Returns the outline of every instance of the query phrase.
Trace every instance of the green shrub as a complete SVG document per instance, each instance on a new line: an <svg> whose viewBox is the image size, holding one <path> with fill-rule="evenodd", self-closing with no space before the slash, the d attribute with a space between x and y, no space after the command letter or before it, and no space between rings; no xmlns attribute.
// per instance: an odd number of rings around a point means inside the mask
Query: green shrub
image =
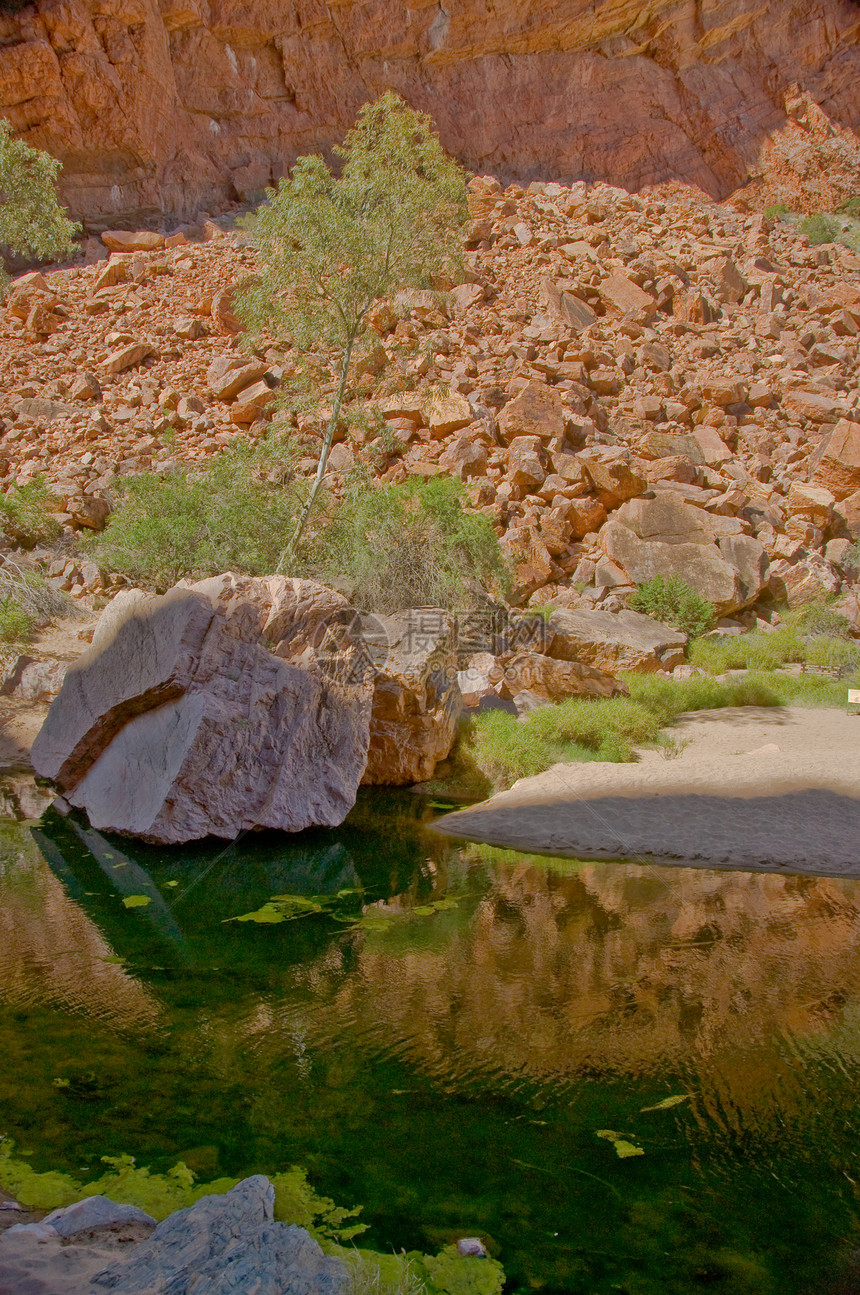
<svg viewBox="0 0 860 1295"><path fill-rule="evenodd" d="M487 517L464 510L465 489L460 482L445 476L425 481L414 479L397 486L376 487L362 484L347 494L336 514L304 549L303 573L343 587L359 608L385 613L412 606L465 607L475 599L469 582L476 581L498 593L505 593L511 580L495 533Z"/></svg>
<svg viewBox="0 0 860 1295"><path fill-rule="evenodd" d="M19 644L35 626L47 623L58 616L80 615L80 610L70 597L50 584L34 571L24 570L8 558L0 567L0 644L12 645Z"/></svg>
<svg viewBox="0 0 860 1295"><path fill-rule="evenodd" d="M853 219L860 219L860 195L858 195L837 206L837 211L843 215Z"/></svg>
<svg viewBox="0 0 860 1295"><path fill-rule="evenodd" d="M11 485L0 500L0 526L11 542L24 549L30 549L60 535L61 527L53 512L61 508L60 501L50 492L41 476L36 476L23 486Z"/></svg>
<svg viewBox="0 0 860 1295"><path fill-rule="evenodd" d="M295 516L296 500L289 483L294 457L292 445L283 438L270 437L253 446L244 440L199 468L180 467L163 476L149 472L130 478L104 532L88 544L97 562L108 569L123 572L139 583L163 590L183 577L203 578L229 569L252 575L274 572Z"/></svg>
<svg viewBox="0 0 860 1295"><path fill-rule="evenodd" d="M269 1177L275 1191L274 1219L306 1228L327 1254L336 1256L348 1264L351 1295L501 1295L505 1274L500 1264L491 1258L477 1260L460 1257L455 1246L446 1246L435 1256L418 1252L387 1254L355 1248L354 1238L368 1228L354 1221L361 1208L345 1209L317 1193L308 1181L305 1171L297 1166ZM15 1156L15 1144L10 1138L0 1138L0 1180L6 1190L32 1209L50 1210L102 1193L117 1203L137 1205L160 1221L177 1210L190 1206L208 1194L224 1194L237 1184L237 1178L223 1178L199 1184L191 1170L181 1161L163 1175L138 1166L130 1155L101 1157L107 1168L96 1180L84 1184L65 1172L36 1172L24 1157Z"/></svg>
<svg viewBox="0 0 860 1295"><path fill-rule="evenodd" d="M716 613L712 604L701 597L679 576L672 576L667 579L660 575L640 586L630 600L630 607L663 623L686 632L692 640L712 629L716 621Z"/></svg>
<svg viewBox="0 0 860 1295"><path fill-rule="evenodd" d="M834 243L842 232L842 222L832 215L824 213L818 213L806 217L799 223L798 230L801 234L806 235L811 246Z"/></svg>
<svg viewBox="0 0 860 1295"><path fill-rule="evenodd" d="M9 645L18 643L25 638L33 627L33 618L29 616L11 594L0 598L0 644Z"/></svg>

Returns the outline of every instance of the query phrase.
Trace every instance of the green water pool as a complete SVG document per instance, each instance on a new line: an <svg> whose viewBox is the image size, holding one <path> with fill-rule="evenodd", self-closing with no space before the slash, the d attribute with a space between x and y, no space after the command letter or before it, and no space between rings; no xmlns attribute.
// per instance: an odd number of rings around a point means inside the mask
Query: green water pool
<svg viewBox="0 0 860 1295"><path fill-rule="evenodd" d="M252 835L235 844L159 850L95 834L81 821L47 812L40 822L5 820L0 828L0 1130L31 1153L34 1167L98 1176L101 1156L128 1152L160 1171L183 1158L203 1179L304 1165L314 1186L343 1205L363 1204L371 1245L429 1251L461 1235L483 1234L505 1267L511 1292L658 1295L693 1292L840 1294L860 1290L860 1156L860 882L831 879L549 860L447 841L428 830L439 807L414 795L366 794L342 829L296 836ZM321 911L274 924L227 920L257 911L277 895L317 896ZM621 1158L624 1142L643 1153Z"/></svg>

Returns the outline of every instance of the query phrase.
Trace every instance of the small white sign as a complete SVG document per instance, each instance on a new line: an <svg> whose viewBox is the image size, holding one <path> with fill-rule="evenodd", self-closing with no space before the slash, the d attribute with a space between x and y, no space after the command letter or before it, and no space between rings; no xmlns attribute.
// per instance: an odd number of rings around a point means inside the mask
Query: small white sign
<svg viewBox="0 0 860 1295"><path fill-rule="evenodd" d="M860 690L854 690L848 689L848 705L860 705Z"/></svg>

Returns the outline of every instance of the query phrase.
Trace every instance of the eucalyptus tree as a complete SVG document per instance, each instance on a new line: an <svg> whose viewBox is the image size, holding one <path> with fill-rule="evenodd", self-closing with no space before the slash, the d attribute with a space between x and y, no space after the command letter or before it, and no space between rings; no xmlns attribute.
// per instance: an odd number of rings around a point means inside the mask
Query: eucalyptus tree
<svg viewBox="0 0 860 1295"><path fill-rule="evenodd" d="M412 110L400 97L391 92L364 107L342 146L333 150L342 163L336 176L320 155L302 157L261 208L253 224L259 266L257 276L244 295L241 311L252 330L274 332L306 355L312 373L315 361L322 367L334 356L336 381L314 478L282 557L280 569L290 565L321 488L338 423L343 415L351 368L369 331L373 310L403 289L429 287L441 277L455 280L461 270L467 207L466 171L444 151L429 116Z"/></svg>
<svg viewBox="0 0 860 1295"><path fill-rule="evenodd" d="M0 244L14 254L43 259L60 256L72 252L74 235L79 227L70 221L57 199L56 184L60 163L48 154L14 138L8 121L0 119ZM8 278L0 261L0 290Z"/></svg>

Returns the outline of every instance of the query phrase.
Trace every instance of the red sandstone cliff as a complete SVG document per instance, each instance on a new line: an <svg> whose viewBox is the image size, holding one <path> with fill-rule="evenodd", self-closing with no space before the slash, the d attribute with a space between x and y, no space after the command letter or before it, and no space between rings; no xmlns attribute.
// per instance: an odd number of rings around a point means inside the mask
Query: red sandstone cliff
<svg viewBox="0 0 860 1295"><path fill-rule="evenodd" d="M436 119L445 144L472 168L520 178L604 178L631 189L675 176L719 196L744 183L768 134L784 122L783 93L795 81L840 123L860 126L860 5L851 0L585 0L437 0L178 0L39 0L16 15L0 14L0 111L27 140L62 158L64 197L76 215L135 220L163 211L181 215L260 188L301 153L339 139L364 100L391 86Z"/></svg>

